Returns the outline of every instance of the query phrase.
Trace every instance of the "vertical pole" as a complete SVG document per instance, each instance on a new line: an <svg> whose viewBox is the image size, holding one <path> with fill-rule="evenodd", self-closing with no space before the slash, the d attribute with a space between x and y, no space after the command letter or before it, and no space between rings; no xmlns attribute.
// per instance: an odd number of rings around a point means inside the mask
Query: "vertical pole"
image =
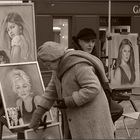
<svg viewBox="0 0 140 140"><path fill-rule="evenodd" d="M111 0L109 0L108 7L108 31L110 34L111 30Z"/></svg>
<svg viewBox="0 0 140 140"><path fill-rule="evenodd" d="M110 67L112 62L111 61L110 54L111 56L111 43L110 45L111 41L107 39L107 49L108 53L107 51L108 61L107 60L108 69L108 79L111 80L111 67ZM107 36L110 37L111 29L111 0L109 0L108 3L108 31Z"/></svg>

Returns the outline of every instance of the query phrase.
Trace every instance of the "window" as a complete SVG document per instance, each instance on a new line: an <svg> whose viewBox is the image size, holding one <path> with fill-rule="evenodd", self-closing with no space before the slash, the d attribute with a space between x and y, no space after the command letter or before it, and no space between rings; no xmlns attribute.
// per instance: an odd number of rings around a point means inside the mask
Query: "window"
<svg viewBox="0 0 140 140"><path fill-rule="evenodd" d="M53 19L53 29L54 37L54 41L60 43L65 46L68 47L68 19Z"/></svg>

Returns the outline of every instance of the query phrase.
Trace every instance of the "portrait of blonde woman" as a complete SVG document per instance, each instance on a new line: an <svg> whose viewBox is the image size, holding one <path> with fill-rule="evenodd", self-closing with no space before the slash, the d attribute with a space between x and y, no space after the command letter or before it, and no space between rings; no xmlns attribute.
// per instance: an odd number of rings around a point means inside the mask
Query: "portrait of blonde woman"
<svg viewBox="0 0 140 140"><path fill-rule="evenodd" d="M40 101L41 96L44 92L45 88L43 84L43 82L40 71L39 72L39 67L37 62L32 62L28 63L22 63L18 64L16 63L12 63L1 65L0 85L0 91L1 89L0 96L1 94L4 109L9 128L14 129L21 127L25 127L29 125L32 115L34 111L38 105ZM52 122L53 118L51 111L49 111L45 113L43 117L47 116L47 122ZM42 120L43 122L43 118L42 117Z"/></svg>
<svg viewBox="0 0 140 140"><path fill-rule="evenodd" d="M24 124L25 124L29 123L31 118L32 114L36 108L40 100L40 96L35 94L32 90L31 80L27 73L22 70L18 69L12 69L8 74L10 82L11 82L11 86L13 91L18 97L16 101L16 105L20 112L21 112L21 116L23 119Z"/></svg>
<svg viewBox="0 0 140 140"><path fill-rule="evenodd" d="M136 78L135 67L135 60L133 47L131 41L128 39L123 39L120 44L119 47L118 53L118 57L116 63L116 67L114 69L114 81L119 85L125 85L130 84L130 85L134 83Z"/></svg>

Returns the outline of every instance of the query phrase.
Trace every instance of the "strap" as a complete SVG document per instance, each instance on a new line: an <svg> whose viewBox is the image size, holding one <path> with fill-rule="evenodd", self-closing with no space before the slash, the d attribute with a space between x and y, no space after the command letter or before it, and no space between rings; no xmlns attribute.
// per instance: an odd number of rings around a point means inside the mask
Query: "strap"
<svg viewBox="0 0 140 140"><path fill-rule="evenodd" d="M56 87L58 98L58 99L62 99L62 90L61 83L56 74L54 75L54 79Z"/></svg>

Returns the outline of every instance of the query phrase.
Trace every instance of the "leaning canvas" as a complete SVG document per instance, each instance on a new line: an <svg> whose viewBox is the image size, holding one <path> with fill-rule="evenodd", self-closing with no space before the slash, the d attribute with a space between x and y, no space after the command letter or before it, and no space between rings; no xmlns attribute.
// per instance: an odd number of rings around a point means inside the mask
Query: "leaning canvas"
<svg viewBox="0 0 140 140"><path fill-rule="evenodd" d="M111 40L109 40L109 72L110 84L112 88L119 89L121 88L122 89L139 87L140 82L139 67L139 53L138 55L139 50L137 42L138 34L135 33L125 34L112 33L111 36Z"/></svg>
<svg viewBox="0 0 140 140"><path fill-rule="evenodd" d="M18 63L1 64L0 69L1 74L0 75L0 86L1 94L5 112L5 115L8 123L9 129L13 129L28 126L29 124L33 113L40 101L42 93L43 95L45 90L45 89L41 75L38 64L38 62L28 62L24 63ZM47 116L47 122L52 122L53 120L52 112L50 111L43 116L42 120L42 122L44 118L46 114Z"/></svg>
<svg viewBox="0 0 140 140"><path fill-rule="evenodd" d="M47 139L45 140L50 139L55 139L59 140L57 139L62 139L62 136L61 125L58 121L57 123L53 123L49 125L46 126L48 127L44 129L44 127L39 127L37 131L35 132L33 129L25 130L24 134L25 132L25 139Z"/></svg>
<svg viewBox="0 0 140 140"><path fill-rule="evenodd" d="M4 57L1 59L0 60L0 64L3 63L14 63L29 62L34 61L37 59L36 54L36 44L35 25L35 24L34 3L9 3L11 4L6 3L7 4L0 4L0 56Z"/></svg>

